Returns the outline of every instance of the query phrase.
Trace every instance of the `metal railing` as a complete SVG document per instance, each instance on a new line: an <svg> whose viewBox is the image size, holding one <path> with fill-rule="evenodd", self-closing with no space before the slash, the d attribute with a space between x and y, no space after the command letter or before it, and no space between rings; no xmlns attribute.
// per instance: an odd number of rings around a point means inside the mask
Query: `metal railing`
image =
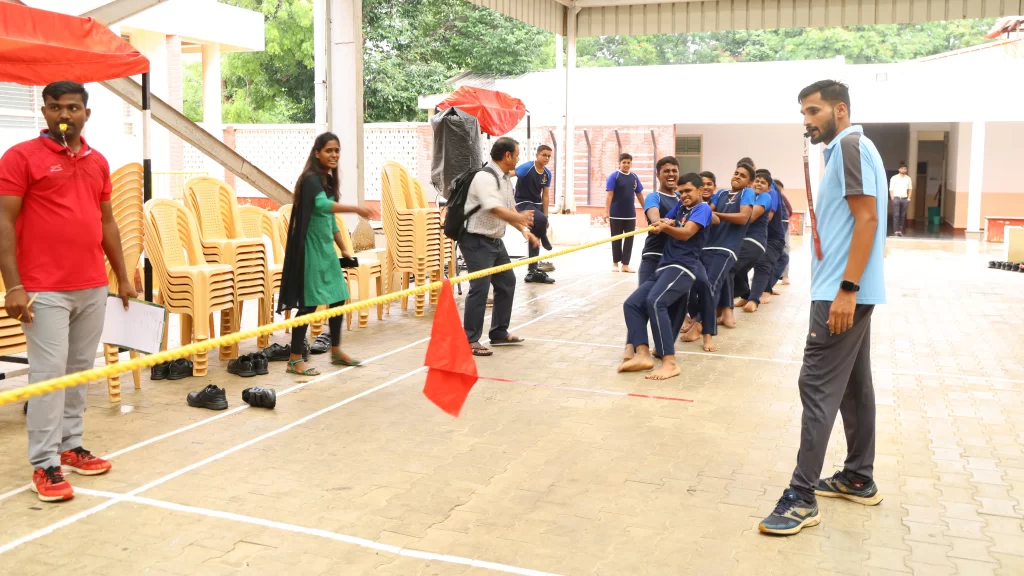
<svg viewBox="0 0 1024 576"><path fill-rule="evenodd" d="M196 177L210 175L205 171L155 171L152 173L153 179L153 198L173 199L178 200L182 199L184 184L190 179Z"/></svg>

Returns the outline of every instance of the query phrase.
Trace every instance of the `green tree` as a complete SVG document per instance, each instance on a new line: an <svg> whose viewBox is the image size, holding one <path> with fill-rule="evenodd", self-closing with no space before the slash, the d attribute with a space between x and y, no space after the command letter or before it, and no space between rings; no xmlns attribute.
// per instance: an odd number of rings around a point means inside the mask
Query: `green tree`
<svg viewBox="0 0 1024 576"><path fill-rule="evenodd" d="M183 70L183 111L184 115L194 122L198 123L203 121L203 105L202 68L201 63L197 62L184 63Z"/></svg>

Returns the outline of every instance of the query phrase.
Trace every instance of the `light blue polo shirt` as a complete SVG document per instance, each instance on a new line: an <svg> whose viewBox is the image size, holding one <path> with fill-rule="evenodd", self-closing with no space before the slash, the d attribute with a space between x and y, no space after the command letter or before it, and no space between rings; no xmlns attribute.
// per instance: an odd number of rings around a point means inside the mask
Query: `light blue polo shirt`
<svg viewBox="0 0 1024 576"><path fill-rule="evenodd" d="M846 196L862 194L875 197L878 225L869 259L859 282L861 288L857 295L857 304L886 304L883 263L887 212L888 186L882 160L874 144L864 134L861 126L853 125L839 133L824 150L825 168L814 209L817 219L817 229L820 237L823 259L819 261L811 249L812 262L811 301L831 301L835 299L847 265L854 224L854 219L846 200Z"/></svg>

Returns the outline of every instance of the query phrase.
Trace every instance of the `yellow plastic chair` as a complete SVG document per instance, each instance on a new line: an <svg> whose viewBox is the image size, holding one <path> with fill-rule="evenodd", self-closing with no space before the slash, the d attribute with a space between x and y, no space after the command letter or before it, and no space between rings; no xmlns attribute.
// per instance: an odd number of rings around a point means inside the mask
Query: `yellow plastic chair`
<svg viewBox="0 0 1024 576"><path fill-rule="evenodd" d="M235 301L234 273L232 266L223 264L208 264L204 257L197 224L189 211L176 201L164 199L154 199L146 203L144 245L160 287L156 300L165 306L168 312L181 315L182 345L207 340L210 336L208 321L212 313L233 309ZM207 352L195 355L193 375L206 376L208 368Z"/></svg>
<svg viewBox="0 0 1024 576"><path fill-rule="evenodd" d="M0 356L18 354L26 351L26 338L22 330L21 323L19 320L8 316L4 307L6 292L2 279L0 279Z"/></svg>
<svg viewBox="0 0 1024 576"><path fill-rule="evenodd" d="M280 236L280 228L276 215L262 208L251 206L241 206L239 210L242 231L246 237L257 239L267 238L270 242L272 259L268 258L267 263L267 275L270 280L267 284L267 290L260 307L259 325L264 325L272 323L274 319L274 297L280 290L283 267L283 246ZM258 338L258 347L262 349L270 345L270 334Z"/></svg>
<svg viewBox="0 0 1024 576"><path fill-rule="evenodd" d="M367 252L356 254L351 236L344 220L340 214L336 214L335 218L342 235L342 240L346 250L357 257L360 263L358 267L343 269L350 293L350 301L355 302L368 299L373 296L370 291L371 281L375 282L376 294L378 296L385 294L383 282L382 262L369 260L373 253ZM368 326L369 310L359 310L359 317L358 326L362 328ZM383 319L384 304L377 304L377 316L379 321ZM347 328L351 330L353 314L348 314L347 319ZM343 255L341 250L335 244L335 249L339 257Z"/></svg>

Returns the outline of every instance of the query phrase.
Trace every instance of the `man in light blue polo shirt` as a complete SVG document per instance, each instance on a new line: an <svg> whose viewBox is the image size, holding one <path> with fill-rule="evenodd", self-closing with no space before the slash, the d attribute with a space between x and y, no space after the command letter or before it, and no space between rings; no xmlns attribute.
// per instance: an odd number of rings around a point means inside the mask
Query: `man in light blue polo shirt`
<svg viewBox="0 0 1024 576"><path fill-rule="evenodd" d="M806 130L813 144L825 142L825 168L815 206L821 259L812 248L812 271L810 323L798 385L803 406L800 449L791 482L771 515L758 524L761 532L782 535L795 534L805 527L817 525L820 519L815 496L842 498L866 505L877 505L882 498L872 477L875 452L875 406L870 359L870 321L874 305L885 303L883 259L886 226L879 226L879 216L887 213L887 182L882 160L874 144L864 136L862 127L850 124L850 97L847 85L826 79L806 87L798 96ZM837 411L842 413L848 451L843 469L828 478L819 478Z"/></svg>

